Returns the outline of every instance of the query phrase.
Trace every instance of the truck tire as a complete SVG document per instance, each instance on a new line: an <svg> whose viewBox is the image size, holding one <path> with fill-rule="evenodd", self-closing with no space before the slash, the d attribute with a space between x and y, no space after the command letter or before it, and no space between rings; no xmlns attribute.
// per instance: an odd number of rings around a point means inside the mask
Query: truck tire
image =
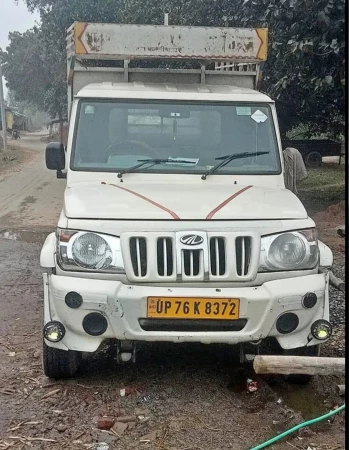
<svg viewBox="0 0 349 450"><path fill-rule="evenodd" d="M320 345L315 345L313 346L297 348L289 350L284 350L282 354L289 356L304 356L311 357L320 355ZM291 384L304 385L308 384L312 380L313 376L311 375L294 374L290 375L284 375L285 380Z"/></svg>
<svg viewBox="0 0 349 450"><path fill-rule="evenodd" d="M45 375L50 378L55 379L60 379L73 377L77 371L79 367L82 355L82 353L77 351L66 351L59 349L48 347L44 341L43 343L43 367Z"/></svg>
<svg viewBox="0 0 349 450"><path fill-rule="evenodd" d="M310 151L305 157L305 165L312 168L319 167L322 165L322 155L318 152L314 151Z"/></svg>

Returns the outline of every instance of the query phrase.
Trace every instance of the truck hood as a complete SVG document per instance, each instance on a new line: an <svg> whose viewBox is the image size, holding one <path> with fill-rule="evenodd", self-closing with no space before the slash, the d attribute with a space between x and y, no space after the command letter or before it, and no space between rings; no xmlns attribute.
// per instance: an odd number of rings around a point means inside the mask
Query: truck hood
<svg viewBox="0 0 349 450"><path fill-rule="evenodd" d="M67 218L74 219L104 219L127 220L247 220L286 219L306 219L308 215L299 199L291 191L284 189L271 189L248 185L216 185L204 181L199 184L131 183L106 183L96 182L76 184L66 187L64 203L64 211Z"/></svg>

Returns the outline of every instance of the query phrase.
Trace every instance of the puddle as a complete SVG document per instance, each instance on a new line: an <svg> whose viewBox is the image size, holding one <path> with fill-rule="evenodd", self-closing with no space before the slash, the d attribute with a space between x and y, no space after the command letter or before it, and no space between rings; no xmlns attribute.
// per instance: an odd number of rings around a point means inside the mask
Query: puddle
<svg viewBox="0 0 349 450"><path fill-rule="evenodd" d="M317 393L309 386L304 386L290 385L288 390L281 386L273 386L274 390L283 400L286 405L295 411L299 411L302 415L305 421L321 416L329 411L325 403L325 398ZM323 421L318 424L312 426L312 430L320 429L329 424L325 421Z"/></svg>
<svg viewBox="0 0 349 450"><path fill-rule="evenodd" d="M37 200L38 199L32 196L28 196L21 202L20 206L27 206L28 204L32 204L36 203Z"/></svg>
<svg viewBox="0 0 349 450"><path fill-rule="evenodd" d="M35 189L38 191L40 191L44 189L44 188L50 184L49 182L44 182L44 183Z"/></svg>
<svg viewBox="0 0 349 450"><path fill-rule="evenodd" d="M20 241L28 243L38 243L42 244L45 240L49 232L47 231L40 231L20 230L4 230L0 232L0 238L9 240Z"/></svg>
<svg viewBox="0 0 349 450"><path fill-rule="evenodd" d="M20 203L19 212L22 213L25 211L28 206L37 202L37 198L36 198L32 196L28 196Z"/></svg>

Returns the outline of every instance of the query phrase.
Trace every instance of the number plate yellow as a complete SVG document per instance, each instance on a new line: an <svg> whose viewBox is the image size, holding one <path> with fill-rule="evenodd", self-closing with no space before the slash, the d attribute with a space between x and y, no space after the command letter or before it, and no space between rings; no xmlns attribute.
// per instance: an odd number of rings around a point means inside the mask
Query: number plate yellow
<svg viewBox="0 0 349 450"><path fill-rule="evenodd" d="M153 318L203 319L215 319L234 320L239 319L239 313L240 299L199 298L153 297L148 297L147 308L147 316Z"/></svg>

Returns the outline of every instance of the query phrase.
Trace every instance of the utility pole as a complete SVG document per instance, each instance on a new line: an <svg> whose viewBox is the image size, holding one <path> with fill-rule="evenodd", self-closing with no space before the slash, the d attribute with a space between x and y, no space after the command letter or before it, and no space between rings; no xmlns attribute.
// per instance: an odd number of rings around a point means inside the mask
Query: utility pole
<svg viewBox="0 0 349 450"><path fill-rule="evenodd" d="M164 25L167 26L169 25L169 15L168 13L164 13Z"/></svg>
<svg viewBox="0 0 349 450"><path fill-rule="evenodd" d="M6 123L5 106L4 95L3 86L3 82L2 77L3 79L1 60L0 62L0 101L2 124L2 130L3 140L4 152L7 152L7 136ZM1 152L1 147L0 150Z"/></svg>

